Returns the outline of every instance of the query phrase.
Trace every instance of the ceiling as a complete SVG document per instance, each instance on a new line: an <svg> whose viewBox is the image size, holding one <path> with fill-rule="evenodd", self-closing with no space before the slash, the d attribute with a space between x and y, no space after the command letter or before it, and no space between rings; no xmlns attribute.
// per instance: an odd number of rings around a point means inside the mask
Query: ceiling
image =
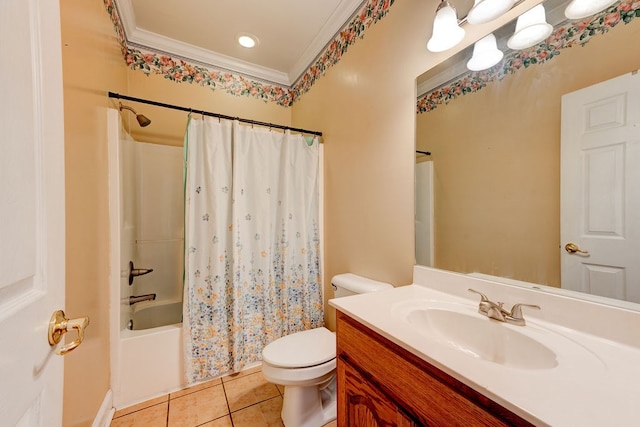
<svg viewBox="0 0 640 427"><path fill-rule="evenodd" d="M361 6L363 0L135 0L114 0L125 32L128 45L189 60L193 62L246 75L254 78L290 87L309 67L314 60ZM251 49L241 47L237 42L238 33L250 33L258 37L259 44Z"/></svg>

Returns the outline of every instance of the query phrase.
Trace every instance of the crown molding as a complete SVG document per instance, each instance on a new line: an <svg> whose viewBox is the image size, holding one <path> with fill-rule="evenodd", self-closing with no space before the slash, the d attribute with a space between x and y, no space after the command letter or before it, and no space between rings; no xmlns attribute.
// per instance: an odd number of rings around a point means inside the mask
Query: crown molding
<svg viewBox="0 0 640 427"><path fill-rule="evenodd" d="M127 33L129 43L139 47L170 54L175 57L183 58L188 61L192 61L217 68L234 72L261 80L275 83L281 85L290 86L288 75L282 72L265 67L262 67L205 49L189 44L181 42L175 40L149 31L135 28L133 34Z"/></svg>
<svg viewBox="0 0 640 427"><path fill-rule="evenodd" d="M301 77L310 67L319 55L323 52L325 48L345 26L355 14L366 2L366 0L343 0L338 7L332 14L316 36L305 50L302 55L292 68L288 74L289 80L291 85Z"/></svg>
<svg viewBox="0 0 640 427"><path fill-rule="evenodd" d="M120 12L120 17L128 44L141 48L164 53L217 68L227 70L261 80L289 87L292 83L288 74L269 68L259 66L186 43L181 42L149 31L137 28L135 24L135 14L130 0L114 0Z"/></svg>
<svg viewBox="0 0 640 427"><path fill-rule="evenodd" d="M192 60L205 65L234 72L290 88L297 79L307 71L312 64L336 35L354 15L367 0L343 0L324 25L288 73L283 72L237 59L157 34L137 27L134 11L131 0L114 0L119 11L120 18L125 34L127 44L140 48L168 54L188 60Z"/></svg>
<svg viewBox="0 0 640 427"><path fill-rule="evenodd" d="M117 13L125 33L125 39L129 33L133 32L136 28L135 23L135 15L133 7L130 0L114 0L114 3L119 13Z"/></svg>

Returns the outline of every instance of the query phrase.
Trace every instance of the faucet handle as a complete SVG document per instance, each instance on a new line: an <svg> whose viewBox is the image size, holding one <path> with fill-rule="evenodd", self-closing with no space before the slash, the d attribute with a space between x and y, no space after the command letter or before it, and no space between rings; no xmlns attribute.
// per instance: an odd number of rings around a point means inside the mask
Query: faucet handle
<svg viewBox="0 0 640 427"><path fill-rule="evenodd" d="M541 309L539 305L527 304L518 303L513 306L508 316L509 320L509 323L515 324L521 326L525 326L525 321L522 314L522 307L528 307L537 309Z"/></svg>
<svg viewBox="0 0 640 427"><path fill-rule="evenodd" d="M481 296L481 303L485 302L489 302L489 300L486 296L486 295L482 293L471 288L468 288L468 291L478 294Z"/></svg>
<svg viewBox="0 0 640 427"><path fill-rule="evenodd" d="M484 315L489 315L489 310L493 307L491 306L496 305L490 301L487 297L487 296L480 292L470 288L469 287L468 291L478 294L481 296L481 300L478 307L478 312Z"/></svg>
<svg viewBox="0 0 640 427"><path fill-rule="evenodd" d="M516 319L521 318L522 318L522 307L528 307L537 309L541 309L540 306L531 304L526 304L518 303L513 306L510 313L510 316Z"/></svg>

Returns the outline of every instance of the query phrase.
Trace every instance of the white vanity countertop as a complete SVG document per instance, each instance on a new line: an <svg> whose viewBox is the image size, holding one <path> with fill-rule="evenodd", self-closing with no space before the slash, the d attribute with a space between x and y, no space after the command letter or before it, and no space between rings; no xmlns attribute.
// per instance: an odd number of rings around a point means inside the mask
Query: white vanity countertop
<svg viewBox="0 0 640 427"><path fill-rule="evenodd" d="M330 300L331 305L421 358L522 417L537 425L564 426L622 426L640 424L640 352L639 348L572 329L531 316L527 310L523 310L527 326L500 324L545 341L556 352L558 365L552 368L528 369L503 365L474 357L417 329L399 314L407 305L452 304L477 315L478 296L463 297L422 285L413 284L384 291ZM640 325L623 324L618 327L637 329ZM561 344L554 348L554 342Z"/></svg>

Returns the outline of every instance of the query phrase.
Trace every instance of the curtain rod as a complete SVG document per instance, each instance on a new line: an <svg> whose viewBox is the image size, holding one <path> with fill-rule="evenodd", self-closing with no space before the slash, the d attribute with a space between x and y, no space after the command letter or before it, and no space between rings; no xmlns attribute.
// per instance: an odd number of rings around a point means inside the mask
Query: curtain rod
<svg viewBox="0 0 640 427"><path fill-rule="evenodd" d="M225 115L223 114L215 113L179 106L129 96L123 95L109 91L108 93L108 97L136 102L172 109L218 118L230 120L237 120L244 123L285 130L289 130L306 134L322 136L322 132L303 129L269 123Z"/></svg>
<svg viewBox="0 0 640 427"><path fill-rule="evenodd" d="M422 151L416 150L416 153L423 154L429 156L431 155L431 152L426 151Z"/></svg>

